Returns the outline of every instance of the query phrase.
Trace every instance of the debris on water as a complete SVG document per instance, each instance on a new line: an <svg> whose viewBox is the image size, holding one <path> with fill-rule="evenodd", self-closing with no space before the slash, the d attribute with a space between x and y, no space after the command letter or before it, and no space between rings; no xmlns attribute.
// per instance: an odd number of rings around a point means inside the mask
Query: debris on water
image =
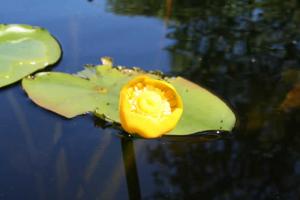
<svg viewBox="0 0 300 200"><path fill-rule="evenodd" d="M281 104L279 108L281 108L279 109L286 112L292 109L299 108L300 106L300 83L297 83L287 94L285 98Z"/></svg>

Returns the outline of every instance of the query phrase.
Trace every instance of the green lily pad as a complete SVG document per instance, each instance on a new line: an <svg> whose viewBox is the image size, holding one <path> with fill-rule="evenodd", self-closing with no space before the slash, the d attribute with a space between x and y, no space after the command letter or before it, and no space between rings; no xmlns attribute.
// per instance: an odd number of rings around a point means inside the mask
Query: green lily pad
<svg viewBox="0 0 300 200"><path fill-rule="evenodd" d="M207 90L192 82L185 79L181 77L167 79L176 89L182 98L183 102L184 108L183 114L175 129L170 132L169 135L185 135L188 133L194 133L204 131L214 130L227 131L231 131L235 125L236 119L235 115L229 107L219 98Z"/></svg>
<svg viewBox="0 0 300 200"><path fill-rule="evenodd" d="M27 75L32 73L49 65L57 62L61 54L61 50L59 45L57 41L51 36L47 30L38 27L34 27L26 25L8 25L0 24L0 87L2 87L15 82L21 79Z"/></svg>
<svg viewBox="0 0 300 200"><path fill-rule="evenodd" d="M47 72L39 73L34 76L23 79L22 84L24 89L33 101L40 106L57 113L65 117L70 118L89 112L93 112L97 116L113 122L120 123L118 110L119 100L119 93L124 84L136 76L141 74L145 74L161 80L162 76L152 73L147 73L138 69L120 68L114 68L109 64L96 66L87 66L86 69L74 75L57 72ZM205 89L181 77L174 78L168 77L163 78L172 84L177 90L183 99L184 107L183 115L180 120L175 129L167 135L186 135L198 132L212 130L218 130L231 131L235 124L236 119L234 114L228 106L223 101L213 94Z"/></svg>

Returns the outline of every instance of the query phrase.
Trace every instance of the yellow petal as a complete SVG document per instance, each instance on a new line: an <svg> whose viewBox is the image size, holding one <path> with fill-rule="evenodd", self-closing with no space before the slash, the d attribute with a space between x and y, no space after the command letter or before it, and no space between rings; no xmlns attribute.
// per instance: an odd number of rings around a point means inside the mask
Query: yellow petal
<svg viewBox="0 0 300 200"><path fill-rule="evenodd" d="M120 104L119 102L120 119L123 129L129 133L136 134L146 138L152 138L159 137L173 129L175 127L179 120L183 111L183 105L180 97L173 86L162 80L153 79L144 75L143 76L139 76L128 82L122 89L120 93Z"/></svg>

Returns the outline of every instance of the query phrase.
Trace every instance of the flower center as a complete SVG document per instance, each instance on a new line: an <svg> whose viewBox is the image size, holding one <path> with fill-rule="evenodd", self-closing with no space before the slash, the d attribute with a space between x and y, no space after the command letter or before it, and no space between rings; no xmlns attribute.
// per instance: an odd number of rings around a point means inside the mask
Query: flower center
<svg viewBox="0 0 300 200"><path fill-rule="evenodd" d="M137 87L135 86L132 93L131 98L130 97L131 110L144 115L151 117L160 118L166 115L170 115L171 113L171 107L169 102L167 98L165 97L164 92L157 88L150 86L142 87Z"/></svg>

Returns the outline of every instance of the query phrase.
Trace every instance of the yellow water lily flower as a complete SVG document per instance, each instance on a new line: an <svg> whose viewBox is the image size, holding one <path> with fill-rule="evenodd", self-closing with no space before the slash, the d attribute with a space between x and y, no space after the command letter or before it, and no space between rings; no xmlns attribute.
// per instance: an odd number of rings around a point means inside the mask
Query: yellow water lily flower
<svg viewBox="0 0 300 200"><path fill-rule="evenodd" d="M165 81L151 78L145 75L143 75L135 78L127 83L122 89L120 93L119 107L121 124L124 130L128 132L128 133L137 134L145 138L156 138L168 132L174 128L179 120L183 111L183 104L181 98L173 86Z"/></svg>

